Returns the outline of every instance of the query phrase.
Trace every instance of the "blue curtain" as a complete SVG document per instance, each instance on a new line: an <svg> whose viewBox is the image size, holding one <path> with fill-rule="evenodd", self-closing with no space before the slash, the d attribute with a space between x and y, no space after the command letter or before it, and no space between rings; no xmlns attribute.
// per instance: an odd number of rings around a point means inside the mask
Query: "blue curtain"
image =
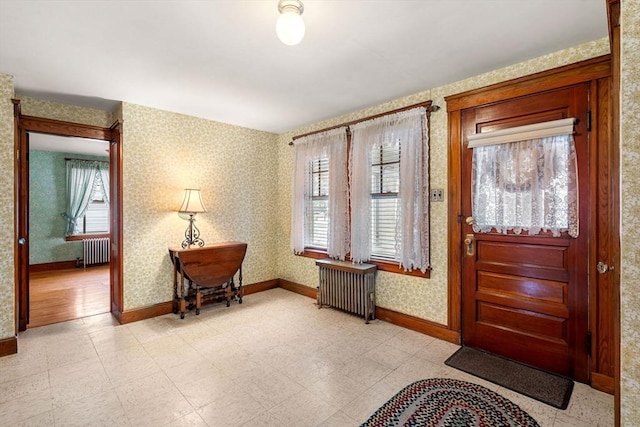
<svg viewBox="0 0 640 427"><path fill-rule="evenodd" d="M76 228L78 218L83 216L91 200L96 176L96 172L98 168L96 162L77 160L67 160L66 165L67 201L66 208L66 212L62 214L66 221L66 236L73 235Z"/></svg>

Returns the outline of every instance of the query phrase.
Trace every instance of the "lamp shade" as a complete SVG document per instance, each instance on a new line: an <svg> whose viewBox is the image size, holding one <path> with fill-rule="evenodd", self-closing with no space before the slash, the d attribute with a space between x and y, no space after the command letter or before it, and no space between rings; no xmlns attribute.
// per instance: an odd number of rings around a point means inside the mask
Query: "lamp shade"
<svg viewBox="0 0 640 427"><path fill-rule="evenodd" d="M200 189L185 189L184 199L180 208L178 212L185 213L194 213L207 212L207 211L202 201Z"/></svg>
<svg viewBox="0 0 640 427"><path fill-rule="evenodd" d="M304 9L301 1L297 0L280 0L278 7L280 14L276 23L276 32L279 39L285 44L291 46L296 45L301 42L305 34L305 25L301 15Z"/></svg>

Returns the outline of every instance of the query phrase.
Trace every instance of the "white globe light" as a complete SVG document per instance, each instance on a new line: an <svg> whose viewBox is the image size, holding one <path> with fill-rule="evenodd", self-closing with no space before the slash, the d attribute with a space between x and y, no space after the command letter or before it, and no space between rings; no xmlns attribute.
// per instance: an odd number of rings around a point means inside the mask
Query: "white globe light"
<svg viewBox="0 0 640 427"><path fill-rule="evenodd" d="M302 41L305 33L305 26L301 15L293 11L285 10L278 18L276 25L276 32L279 39L285 44L291 46L296 45Z"/></svg>

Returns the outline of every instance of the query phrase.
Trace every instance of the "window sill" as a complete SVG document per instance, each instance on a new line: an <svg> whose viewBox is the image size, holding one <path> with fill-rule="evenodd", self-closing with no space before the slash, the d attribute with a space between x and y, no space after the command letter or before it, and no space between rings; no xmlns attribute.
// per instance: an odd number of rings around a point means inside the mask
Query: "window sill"
<svg viewBox="0 0 640 427"><path fill-rule="evenodd" d="M104 238L109 237L109 233L101 233L97 234L82 234L69 236L65 236L65 240L68 241L79 241L87 239L98 238Z"/></svg>
<svg viewBox="0 0 640 427"><path fill-rule="evenodd" d="M371 260L366 263L376 265L378 269L382 271L416 277L426 278L430 278L430 269L423 273L419 270L407 271L402 270L396 263L376 260ZM325 259L329 257L325 251L313 249L308 249L298 255L301 256L316 259Z"/></svg>

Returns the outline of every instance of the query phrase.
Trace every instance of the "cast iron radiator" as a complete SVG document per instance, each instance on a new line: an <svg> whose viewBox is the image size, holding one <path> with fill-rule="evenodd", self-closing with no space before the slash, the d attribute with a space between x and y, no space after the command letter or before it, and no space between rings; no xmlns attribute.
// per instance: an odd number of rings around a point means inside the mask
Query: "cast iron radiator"
<svg viewBox="0 0 640 427"><path fill-rule="evenodd" d="M83 256L84 268L88 265L108 263L110 259L109 242L110 238L107 237L103 238L83 239Z"/></svg>
<svg viewBox="0 0 640 427"><path fill-rule="evenodd" d="M354 264L350 262L323 259L315 261L319 269L319 283L317 295L317 307L329 306L364 317L366 323L375 318L375 274L377 267L371 264Z"/></svg>

